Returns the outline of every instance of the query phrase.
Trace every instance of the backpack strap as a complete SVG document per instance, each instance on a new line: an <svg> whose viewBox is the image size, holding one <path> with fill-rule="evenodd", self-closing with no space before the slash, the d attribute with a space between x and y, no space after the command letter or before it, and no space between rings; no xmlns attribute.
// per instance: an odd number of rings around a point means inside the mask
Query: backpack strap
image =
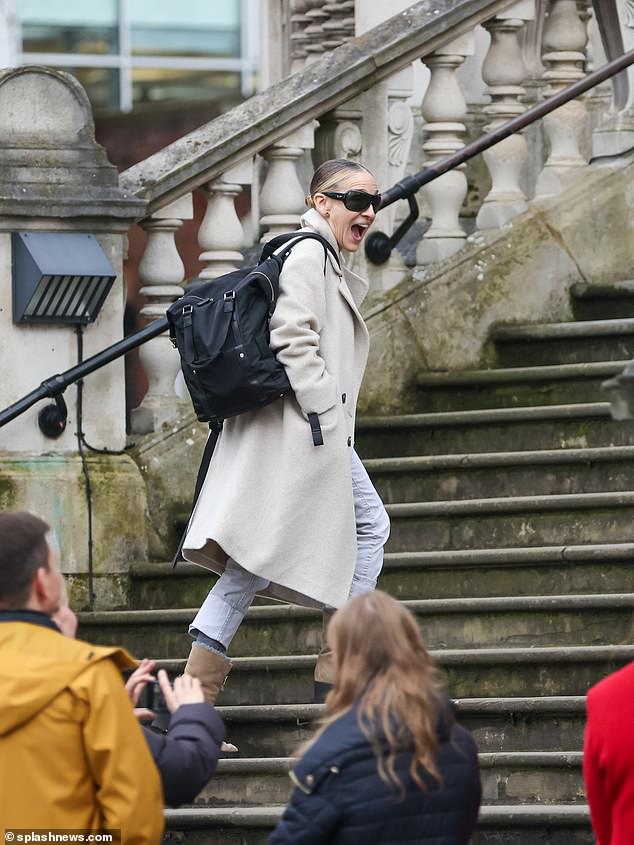
<svg viewBox="0 0 634 845"><path fill-rule="evenodd" d="M194 509L204 482L218 438L222 429L222 421L215 420L209 423L210 432L206 442L203 454L197 475L190 516ZM182 534L176 551L172 560L172 568L175 568L179 560L183 559L181 554L187 531L188 525Z"/></svg>
<svg viewBox="0 0 634 845"><path fill-rule="evenodd" d="M260 262L262 262L271 256L287 243L288 245L287 249L283 250L280 255L281 261L285 260L295 244L301 240L309 238L317 240L322 243L325 250L330 253L340 268L339 256L330 243L322 236L316 233L297 231L291 233L279 235L268 241L263 248L260 258Z"/></svg>
<svg viewBox="0 0 634 845"><path fill-rule="evenodd" d="M278 259L283 263L286 259L297 242L308 238L318 240L324 248L325 261L329 252L335 260L338 267L341 267L338 255L329 242L322 236L316 233L296 231L292 233L279 235L273 238L266 243L261 253L260 262L265 261L279 251ZM308 419L314 446L323 446L324 442L318 415L310 412ZM275 287L275 294L271 305L273 309L279 292L279 283L277 278L274 283ZM280 249L286 245L286 249Z"/></svg>

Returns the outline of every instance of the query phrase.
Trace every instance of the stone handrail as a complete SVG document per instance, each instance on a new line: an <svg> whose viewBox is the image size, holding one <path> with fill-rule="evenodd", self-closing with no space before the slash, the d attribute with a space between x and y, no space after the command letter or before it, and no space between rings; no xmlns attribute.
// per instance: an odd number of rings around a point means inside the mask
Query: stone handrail
<svg viewBox="0 0 634 845"><path fill-rule="evenodd" d="M422 0L378 27L326 54L317 61L178 140L121 174L120 185L123 190L144 200L149 214L219 176L230 167L281 140L316 117L342 104L408 65L414 60L426 56L513 4L514 0Z"/></svg>

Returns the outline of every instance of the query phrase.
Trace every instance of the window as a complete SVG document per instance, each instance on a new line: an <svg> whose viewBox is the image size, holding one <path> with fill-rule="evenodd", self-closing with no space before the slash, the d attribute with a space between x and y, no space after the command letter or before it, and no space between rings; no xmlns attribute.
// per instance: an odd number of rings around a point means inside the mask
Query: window
<svg viewBox="0 0 634 845"><path fill-rule="evenodd" d="M34 63L64 68L74 74L86 89L96 112L130 111L138 104L165 102L204 101L236 93L248 96L253 93L257 64L258 0L190 0L180 4L173 0L56 0L18 0L22 34L21 64Z"/></svg>

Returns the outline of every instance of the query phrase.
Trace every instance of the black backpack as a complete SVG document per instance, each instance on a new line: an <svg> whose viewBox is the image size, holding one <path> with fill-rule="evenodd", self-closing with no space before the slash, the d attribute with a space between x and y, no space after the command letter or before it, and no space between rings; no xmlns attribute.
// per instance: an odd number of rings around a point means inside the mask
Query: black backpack
<svg viewBox="0 0 634 845"><path fill-rule="evenodd" d="M227 418L262 407L292 391L284 368L276 358L269 345L269 325L279 293L279 275L285 260L297 242L306 238L317 239L338 260L336 253L327 241L319 235L306 232L296 232L275 237L265 245L257 265L236 270L209 281L190 286L186 293L166 310L171 340L180 355L182 372L199 421L214 425ZM288 244L286 248L274 254L283 244Z"/></svg>

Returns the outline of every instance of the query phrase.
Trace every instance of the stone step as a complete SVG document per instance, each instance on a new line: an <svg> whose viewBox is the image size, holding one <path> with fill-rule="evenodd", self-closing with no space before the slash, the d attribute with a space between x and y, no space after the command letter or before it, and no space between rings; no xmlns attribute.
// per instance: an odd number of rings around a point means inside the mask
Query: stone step
<svg viewBox="0 0 634 845"><path fill-rule="evenodd" d="M585 696L541 696L521 698L487 698L461 699L456 701L458 720L471 730L481 752L530 751L536 749L547 749L551 751L581 750L585 720ZM280 704L255 706L220 706L218 710L227 727L229 737L239 747L241 756L248 757L292 756L303 742L309 739L314 731L316 723L324 714L324 706L319 704Z"/></svg>
<svg viewBox="0 0 634 845"><path fill-rule="evenodd" d="M544 546L512 548L457 550L387 554L379 586L399 598L437 598L524 595L555 595L568 590L573 593L631 592L634 588L634 545L629 543Z"/></svg>
<svg viewBox="0 0 634 845"><path fill-rule="evenodd" d="M585 799L581 771L582 753L575 751L523 752L486 752L479 755L483 792L483 803L522 804L539 800L543 803L583 803ZM288 774L297 761L293 756L282 757L225 759L220 761L215 776L197 798L197 803L212 806L247 806L283 804L288 801L293 787Z"/></svg>
<svg viewBox="0 0 634 845"><path fill-rule="evenodd" d="M520 596L485 598L426 599L403 602L417 617L427 647L432 649L485 647L625 644L630 641L634 616L634 593L597 595ZM186 656L190 640L186 635L187 627L197 610L161 610L87 613L80 616L80 635L95 643L111 642L115 639L137 655L166 658ZM232 656L265 656L279 654L307 654L319 652L322 618L320 611L293 605L270 605L250 608L231 645Z"/></svg>
<svg viewBox="0 0 634 845"><path fill-rule="evenodd" d="M391 533L387 548L392 552L423 551L509 546L515 543L535 546L573 543L630 542L633 536L634 514L634 491L627 492L542 496L507 497L450 501L404 503L388 505L387 509L391 519Z"/></svg>
<svg viewBox="0 0 634 845"><path fill-rule="evenodd" d="M471 840L471 845L573 845L594 845L588 811L582 804L547 804L527 806L515 805L486 805L481 808L477 829ZM266 845L268 836L283 812L283 806L256 807L190 808L165 811L167 835L185 845Z"/></svg>
<svg viewBox="0 0 634 845"><path fill-rule="evenodd" d="M634 421L616 421L611 418L609 402L593 402L560 405L402 415L387 417L366 417L360 419L357 428L356 448L363 459L431 455L489 453L493 450L514 451L526 449L543 450L630 445L634 443Z"/></svg>
<svg viewBox="0 0 634 845"><path fill-rule="evenodd" d="M581 449L528 450L508 452L487 452L467 454L431 455L396 458L377 458L365 460L365 465L377 490L385 503L475 498L484 496L493 489L498 496L514 496L581 493L626 490L634 488L634 445Z"/></svg>
<svg viewBox="0 0 634 845"><path fill-rule="evenodd" d="M606 398L601 388L602 382L622 372L630 359L617 361L565 364L550 366L530 366L445 372L423 372L416 380L416 390L412 392L412 405L419 412L423 413L537 406L570 402L598 402Z"/></svg>
<svg viewBox="0 0 634 845"><path fill-rule="evenodd" d="M575 319L580 320L616 319L634 316L634 281L630 280L612 282L611 284L599 284L577 283L571 287L571 302Z"/></svg>
<svg viewBox="0 0 634 845"><path fill-rule="evenodd" d="M577 545L440 551L386 554L379 586L391 594L402 599L555 594L568 590L572 593L627 592L634 589L634 544L630 543ZM181 562L175 570L167 563L142 563L131 566L132 609L152 608L199 607L216 577L201 566Z"/></svg>
<svg viewBox="0 0 634 845"><path fill-rule="evenodd" d="M583 695L592 684L634 659L634 646L611 646L466 649L431 651L445 674L449 694L455 698L490 697L571 696ZM250 705L307 703L312 701L315 655L286 655L270 657L239 657L234 660L232 672L219 700L222 705ZM185 659L157 661L159 666L172 673L183 673Z"/></svg>
<svg viewBox="0 0 634 845"><path fill-rule="evenodd" d="M496 365L502 367L515 367L609 361L628 359L634 357L634 318L615 319L514 326L501 326L494 330L492 337Z"/></svg>

